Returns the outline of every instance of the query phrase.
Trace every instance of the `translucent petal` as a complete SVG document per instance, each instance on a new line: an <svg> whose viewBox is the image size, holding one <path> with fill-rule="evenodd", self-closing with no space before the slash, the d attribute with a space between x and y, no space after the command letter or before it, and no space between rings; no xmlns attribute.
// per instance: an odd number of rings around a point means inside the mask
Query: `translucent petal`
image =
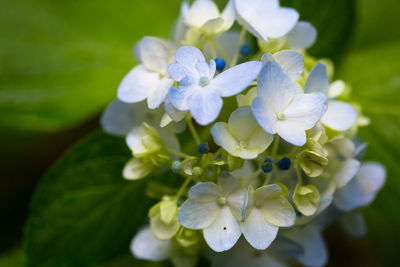
<svg viewBox="0 0 400 267"><path fill-rule="evenodd" d="M239 188L235 190L230 194L229 195L227 199L228 206L230 207L231 211L234 216L238 221L242 221L245 217L248 201L248 192L247 188Z"/></svg>
<svg viewBox="0 0 400 267"><path fill-rule="evenodd" d="M241 222L240 226L243 234L247 241L255 248L259 250L263 250L267 248L272 242L276 237L279 227L272 225L266 221L262 212L262 211L254 207L245 221Z"/></svg>
<svg viewBox="0 0 400 267"><path fill-rule="evenodd" d="M228 172L223 172L218 178L218 185L223 196L228 196L235 190L239 188L240 188L241 185L238 179Z"/></svg>
<svg viewBox="0 0 400 267"><path fill-rule="evenodd" d="M237 140L242 141L247 141L254 132L259 126L253 116L251 112L251 108L249 106L245 106L239 108L232 112L229 118L228 123L228 127L230 132Z"/></svg>
<svg viewBox="0 0 400 267"><path fill-rule="evenodd" d="M308 77L304 88L304 92L307 93L320 92L324 94L324 95L328 95L329 85L330 84L329 79L327 74L327 70L324 64L322 63L317 63L313 68L310 73Z"/></svg>
<svg viewBox="0 0 400 267"><path fill-rule="evenodd" d="M333 179L335 181L337 188L341 188L347 184L356 174L359 170L360 166L360 162L358 160L350 158L343 162L339 170L334 174Z"/></svg>
<svg viewBox="0 0 400 267"><path fill-rule="evenodd" d="M154 166L151 162L147 161L143 161L142 159L136 158L132 158L132 159L128 161L125 165L123 169L123 177L126 179L131 180L135 180L143 178L147 176L152 171Z"/></svg>
<svg viewBox="0 0 400 267"><path fill-rule="evenodd" d="M266 14L263 20L259 21L260 24L259 27L255 27L258 29L262 36L266 37L275 38L279 38L287 34L296 24L299 18L299 14L295 9L289 8L279 8L271 11Z"/></svg>
<svg viewBox="0 0 400 267"><path fill-rule="evenodd" d="M124 102L129 103L136 103L141 101L147 98L148 92L154 88L158 85L159 78L159 74L155 72L151 72L146 69L144 65L138 65L129 72L124 78L118 88L117 94L119 99Z"/></svg>
<svg viewBox="0 0 400 267"><path fill-rule="evenodd" d="M255 80L259 73L261 68L261 62L257 61L252 61L243 63L228 69L215 77L211 82L210 86L215 88L220 92L222 97L227 97L235 95L241 92L249 86Z"/></svg>
<svg viewBox="0 0 400 267"><path fill-rule="evenodd" d="M217 201L219 194L218 188L216 184L210 182L207 182L203 183L199 183L192 187L189 191L189 198L197 202L206 202Z"/></svg>
<svg viewBox="0 0 400 267"><path fill-rule="evenodd" d="M258 123L267 133L271 134L275 134L277 132L276 131L274 126L277 121L276 115L272 107L268 105L267 101L265 98L258 96L253 100L251 108L254 117Z"/></svg>
<svg viewBox="0 0 400 267"><path fill-rule="evenodd" d="M247 146L247 150L253 151L259 154L265 151L271 144L273 140L274 136L265 132L264 130L259 127L255 129L255 130L248 140Z"/></svg>
<svg viewBox="0 0 400 267"><path fill-rule="evenodd" d="M259 188L255 190L255 198L260 200L264 200L268 198L278 197L282 192L282 190L280 186L276 184L269 184L271 185L266 185Z"/></svg>
<svg viewBox="0 0 400 267"><path fill-rule="evenodd" d="M155 72L162 73L166 73L168 63L171 56L171 51L169 51L166 41L157 38L149 37L144 37L140 43L139 48L140 58L144 66L148 69Z"/></svg>
<svg viewBox="0 0 400 267"><path fill-rule="evenodd" d="M222 26L219 30L220 32L222 31L226 31L231 28L231 27L233 24L235 19L235 15L234 0L229 0L229 1L226 6L222 12L221 17L223 20L224 21Z"/></svg>
<svg viewBox="0 0 400 267"><path fill-rule="evenodd" d="M208 227L203 230L203 234L205 239L207 243L214 251L219 252L225 251L231 249L235 244L238 240L241 235L240 225L239 224L232 214L228 206L224 206L216 220Z"/></svg>
<svg viewBox="0 0 400 267"><path fill-rule="evenodd" d="M178 49L175 56L176 61L182 65L184 67L190 70L191 69L195 69L196 64L200 61L201 62L205 62L205 60L204 56L201 51L197 48L192 46L183 46Z"/></svg>
<svg viewBox="0 0 400 267"><path fill-rule="evenodd" d="M306 134L304 128L296 124L289 121L277 121L275 125L275 129L278 135L286 141L296 146L303 146L306 142Z"/></svg>
<svg viewBox="0 0 400 267"><path fill-rule="evenodd" d="M163 77L163 78L159 80L158 85L153 90L148 92L147 102L150 109L155 109L159 107L164 101L167 95L169 90L173 84L173 80L167 77Z"/></svg>
<svg viewBox="0 0 400 267"><path fill-rule="evenodd" d="M178 87L171 87L168 93L168 98L170 103L177 109L181 111L185 111L189 110L188 104L189 100L188 101L189 97L194 93L194 91L198 88L194 86L180 86Z"/></svg>
<svg viewBox="0 0 400 267"><path fill-rule="evenodd" d="M340 101L330 100L332 101L328 101L328 107L326 112L322 118L321 121L323 124L334 130L341 131L345 131L349 129L356 121L358 114L354 107L347 103Z"/></svg>
<svg viewBox="0 0 400 267"><path fill-rule="evenodd" d="M190 9L186 23L187 23L192 26L198 27L199 28L208 21L212 19L214 19L220 16L220 14L218 8L214 2L209 0L195 0Z"/></svg>
<svg viewBox="0 0 400 267"><path fill-rule="evenodd" d="M290 77L282 68L277 62L273 61L268 61L263 67L260 74L258 78L258 95L264 97L268 104L275 112L280 112L284 110L294 97L296 90L294 83Z"/></svg>
<svg viewBox="0 0 400 267"><path fill-rule="evenodd" d="M207 227L215 221L220 212L220 208L216 201L208 202L206 203L198 202L188 199L183 204L180 208L178 215L179 222L185 227L191 229L202 229Z"/></svg>
<svg viewBox="0 0 400 267"><path fill-rule="evenodd" d="M304 58L302 54L296 51L288 50L283 50L274 54L273 57L279 64L289 75L293 80L294 81L295 81L300 77L303 72L304 66Z"/></svg>
<svg viewBox="0 0 400 267"><path fill-rule="evenodd" d="M289 106L285 109L284 114L284 120L289 122L294 123L306 130L310 129L316 125L316 124L321 118L325 109L326 103L326 97L321 93L313 93L309 94L297 94L293 99Z"/></svg>
<svg viewBox="0 0 400 267"><path fill-rule="evenodd" d="M237 156L237 152L236 152L238 145L239 147L239 142L233 137L229 131L226 123L220 122L216 122L211 128L211 134L213 137L215 142L231 154L235 156Z"/></svg>
<svg viewBox="0 0 400 267"><path fill-rule="evenodd" d="M203 125L207 125L214 121L218 117L220 112L222 108L223 102L218 91L215 90L209 86L207 86L193 92L193 94L189 97L188 101L188 105L190 109L191 114L198 124Z"/></svg>
<svg viewBox="0 0 400 267"><path fill-rule="evenodd" d="M157 214L156 216L150 218L150 222L151 230L153 234L157 239L164 240L168 240L175 236L181 226L180 226L179 222L175 218L174 222L170 224L166 224L161 220L160 215L161 214Z"/></svg>
<svg viewBox="0 0 400 267"><path fill-rule="evenodd" d="M335 98L339 96L344 92L346 87L345 83L341 80L336 80L338 81L335 81L331 84L330 85L328 95L329 98Z"/></svg>
<svg viewBox="0 0 400 267"><path fill-rule="evenodd" d="M162 241L155 238L152 233L149 227L148 227L139 231L132 241L130 247L132 253L136 258L144 260L156 261L160 261L165 260L169 258L171 253L171 245L170 241Z"/></svg>
<svg viewBox="0 0 400 267"><path fill-rule="evenodd" d="M296 219L295 211L289 202L285 197L279 196L281 197L276 197L268 199L265 201L262 208L265 219L270 223L276 226L284 227L288 227L293 225Z"/></svg>
<svg viewBox="0 0 400 267"><path fill-rule="evenodd" d="M288 44L291 49L306 49L310 47L314 44L317 37L317 30L313 27L311 23L303 21L299 21L296 25L288 34L287 36L287 40Z"/></svg>
<svg viewBox="0 0 400 267"><path fill-rule="evenodd" d="M170 98L166 98L165 102L164 103L164 108L166 112L169 116L172 119L176 122L183 120L186 114L186 112L185 111L181 111L175 108L171 103L169 99Z"/></svg>

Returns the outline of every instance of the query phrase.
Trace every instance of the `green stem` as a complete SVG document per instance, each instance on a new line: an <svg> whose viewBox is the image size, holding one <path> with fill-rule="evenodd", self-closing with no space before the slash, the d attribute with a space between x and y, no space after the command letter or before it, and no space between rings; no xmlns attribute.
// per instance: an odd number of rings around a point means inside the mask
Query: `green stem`
<svg viewBox="0 0 400 267"><path fill-rule="evenodd" d="M275 135L275 137L272 149L272 153L271 155L273 158L276 157L278 151L280 139L281 138L277 135Z"/></svg>
<svg viewBox="0 0 400 267"><path fill-rule="evenodd" d="M187 177L185 181L179 189L175 197L175 200L176 202L179 201L179 200L183 193L185 189L188 185L190 183L191 179L190 177Z"/></svg>
<svg viewBox="0 0 400 267"><path fill-rule="evenodd" d="M209 40L211 52L212 57L215 59L217 57L216 50L216 45L215 41L213 37L212 36Z"/></svg>
<svg viewBox="0 0 400 267"><path fill-rule="evenodd" d="M299 185L303 184L302 178L301 171L299 167L296 168L296 172L298 179L298 184L301 184Z"/></svg>
<svg viewBox="0 0 400 267"><path fill-rule="evenodd" d="M186 121L189 129L197 145L199 145L201 142L196 130L192 122L192 120L190 116L186 116Z"/></svg>
<svg viewBox="0 0 400 267"><path fill-rule="evenodd" d="M212 46L213 44L218 52L219 53L223 56L224 60L228 63L229 66L231 62L229 57L227 53L224 50L215 40L216 39L212 39Z"/></svg>
<svg viewBox="0 0 400 267"><path fill-rule="evenodd" d="M167 148L167 151L170 153L182 158L192 158L194 157L187 154L181 152L173 149L171 148Z"/></svg>
<svg viewBox="0 0 400 267"><path fill-rule="evenodd" d="M247 29L244 27L242 27L242 30L241 30L235 54L231 62L230 66L232 67L236 65L238 61L241 47L247 32Z"/></svg>

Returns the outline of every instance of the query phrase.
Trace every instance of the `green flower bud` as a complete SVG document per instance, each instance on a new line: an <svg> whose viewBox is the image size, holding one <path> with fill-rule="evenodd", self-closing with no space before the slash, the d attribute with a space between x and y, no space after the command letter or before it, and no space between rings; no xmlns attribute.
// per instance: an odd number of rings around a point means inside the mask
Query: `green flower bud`
<svg viewBox="0 0 400 267"><path fill-rule="evenodd" d="M155 237L161 240L166 240L170 239L175 236L178 231L180 227L179 222L177 218L178 208L175 201L169 200L163 200L151 208L149 212L151 230Z"/></svg>
<svg viewBox="0 0 400 267"><path fill-rule="evenodd" d="M201 168L199 167L194 167L192 171L193 175L196 177L201 177L203 172Z"/></svg>
<svg viewBox="0 0 400 267"><path fill-rule="evenodd" d="M244 164L244 160L242 158L231 156L233 155L228 154L227 157L227 161L229 170L231 171L242 168Z"/></svg>
<svg viewBox="0 0 400 267"><path fill-rule="evenodd" d="M318 190L315 186L311 184L304 186L297 184L293 196L293 201L295 204L298 210L303 214L307 216L309 216L313 215L317 211L320 199L320 194Z"/></svg>
<svg viewBox="0 0 400 267"><path fill-rule="evenodd" d="M321 175L323 171L323 167L327 165L328 163L328 159L322 155L316 152L306 149L301 154L299 163L304 172L310 177L317 177Z"/></svg>
<svg viewBox="0 0 400 267"><path fill-rule="evenodd" d="M189 247L199 242L200 238L200 231L189 229L182 227L181 227L178 232L176 236L176 239L179 244L183 247Z"/></svg>
<svg viewBox="0 0 400 267"><path fill-rule="evenodd" d="M135 157L140 158L148 156L154 154L160 153L160 151L166 149L163 142L156 129L150 126L146 123L144 123L140 126L135 128L127 135L126 140L128 145L132 152Z"/></svg>
<svg viewBox="0 0 400 267"><path fill-rule="evenodd" d="M153 170L154 166L154 164L149 160L145 158L133 158L127 162L124 167L123 172L123 176L125 179L132 180L137 180L145 177Z"/></svg>

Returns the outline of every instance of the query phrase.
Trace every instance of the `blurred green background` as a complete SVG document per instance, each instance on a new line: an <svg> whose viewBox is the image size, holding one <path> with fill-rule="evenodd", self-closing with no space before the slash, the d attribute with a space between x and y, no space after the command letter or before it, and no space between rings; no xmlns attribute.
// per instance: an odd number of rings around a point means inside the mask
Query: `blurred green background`
<svg viewBox="0 0 400 267"><path fill-rule="evenodd" d="M168 37L173 23L179 12L180 0L96 0L0 0L0 225L0 266L155 266L132 260L128 253L129 242L137 227L142 223L149 203L142 204L143 185L125 183L120 176L121 167L129 156L122 140L110 137L99 131L99 116L107 104L115 97L118 84L135 63L132 53L133 44L145 35ZM353 89L353 99L361 103L365 114L372 120L371 126L362 130L359 135L369 143L367 158L381 162L387 167L388 177L386 185L374 203L362 211L366 216L369 232L366 238L358 240L351 239L335 224L325 232L330 252L330 266L399 266L397 254L400 237L400 87L400 2L396 0L281 0L282 5L292 6L300 11L301 19L309 20L318 28L319 36L316 44L309 52L315 56L332 58L336 64L336 78L341 78L350 83ZM217 1L222 7L225 1Z"/></svg>

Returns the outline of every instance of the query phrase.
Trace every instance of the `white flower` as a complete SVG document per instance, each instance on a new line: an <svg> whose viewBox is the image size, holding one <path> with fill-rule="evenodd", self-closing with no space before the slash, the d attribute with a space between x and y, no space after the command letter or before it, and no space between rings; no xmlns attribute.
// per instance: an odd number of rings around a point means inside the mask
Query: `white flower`
<svg viewBox="0 0 400 267"><path fill-rule="evenodd" d="M282 190L280 186L276 184L267 185L250 192L248 206L245 219L240 223L241 231L248 242L255 248L261 250L266 249L276 237L279 227L288 227L293 225L296 217L294 209L289 202L282 194Z"/></svg>
<svg viewBox="0 0 400 267"><path fill-rule="evenodd" d="M178 49L175 58L177 62L169 65L168 72L174 80L180 83L178 87L172 87L169 92L168 97L173 106L181 111L190 110L192 116L200 125L206 125L214 121L218 116L221 110L223 103L221 97L227 97L235 95L246 89L257 76L261 67L261 62L256 61L252 61L241 64L231 68L214 77L216 66L212 59L208 65L201 51L195 47L185 46Z"/></svg>
<svg viewBox="0 0 400 267"><path fill-rule="evenodd" d="M379 190L383 187L386 177L386 172L383 166L377 163L371 162L362 164L358 172L352 180L344 187L336 191L334 198L334 205L340 210L344 211L348 211L352 210L369 205L374 199Z"/></svg>
<svg viewBox="0 0 400 267"><path fill-rule="evenodd" d="M345 131L349 129L356 122L357 116L357 112L354 107L349 104L342 101L334 100L336 99L332 98L338 95L338 89L337 85L330 87L329 84L329 79L325 65L323 63L319 63L314 66L309 75L306 82L304 90L305 93L321 92L328 97L328 106L326 112L321 119L322 124L334 130L339 131Z"/></svg>
<svg viewBox="0 0 400 267"><path fill-rule="evenodd" d="M287 44L290 49L302 49L302 50L306 49L310 47L314 44L317 37L317 31L315 28L311 23L303 21L299 21L295 26L286 36L286 40Z"/></svg>
<svg viewBox="0 0 400 267"><path fill-rule="evenodd" d="M283 36L289 32L297 23L299 16L296 10L289 8L283 8L279 6L279 0L235 0L235 6L239 19L239 23L245 27L254 35L265 42L267 42L269 38L278 38Z"/></svg>
<svg viewBox="0 0 400 267"><path fill-rule="evenodd" d="M214 251L219 252L229 250L237 241L241 235L240 227L238 220L242 214L242 210L247 198L247 191L242 188L240 182L229 173L225 173L219 177L218 185L210 182L200 183L192 187L189 192L189 198L184 202L179 211L178 216L180 223L185 227L191 229L203 229L203 234L207 243Z"/></svg>
<svg viewBox="0 0 400 267"><path fill-rule="evenodd" d="M211 129L211 133L216 143L222 147L232 155L238 157L245 159L253 159L266 150L272 142L273 136L263 131L263 130L256 122L252 114L249 106L245 106L239 108L232 113L229 119L228 123L219 122L213 125Z"/></svg>
<svg viewBox="0 0 400 267"><path fill-rule="evenodd" d="M235 12L232 1L230 0L221 14L217 6L213 1L209 0L195 0L190 8L187 4L183 5L181 13L183 18L183 22L190 27L194 28L204 33L209 35L216 34L226 31L231 27L234 22L235 16Z"/></svg>
<svg viewBox="0 0 400 267"><path fill-rule="evenodd" d="M303 55L299 52L291 50L283 50L273 54L267 53L263 55L262 59L262 63L265 64L270 61L276 61L280 66L290 77L294 81L300 78L301 74L303 73L304 67L304 59ZM297 91L302 91L299 87Z"/></svg>
<svg viewBox="0 0 400 267"><path fill-rule="evenodd" d="M119 86L118 91L118 97L121 101L129 103L136 103L147 99L147 104L150 109L155 109L164 101L169 89L173 85L173 80L168 76L167 69L168 64L173 61L174 48L169 42L157 38L149 37L145 37L136 45L135 49L136 57L141 64L133 68L125 77Z"/></svg>
<svg viewBox="0 0 400 267"><path fill-rule="evenodd" d="M268 61L262 69L258 79L258 96L254 99L251 107L254 116L257 121L265 131L271 134L277 134L290 143L297 146L303 146L306 142L306 135L305 131L312 128L320 119L325 111L326 101L326 97L321 93L317 93L305 94L300 91L291 78L276 61Z"/></svg>

